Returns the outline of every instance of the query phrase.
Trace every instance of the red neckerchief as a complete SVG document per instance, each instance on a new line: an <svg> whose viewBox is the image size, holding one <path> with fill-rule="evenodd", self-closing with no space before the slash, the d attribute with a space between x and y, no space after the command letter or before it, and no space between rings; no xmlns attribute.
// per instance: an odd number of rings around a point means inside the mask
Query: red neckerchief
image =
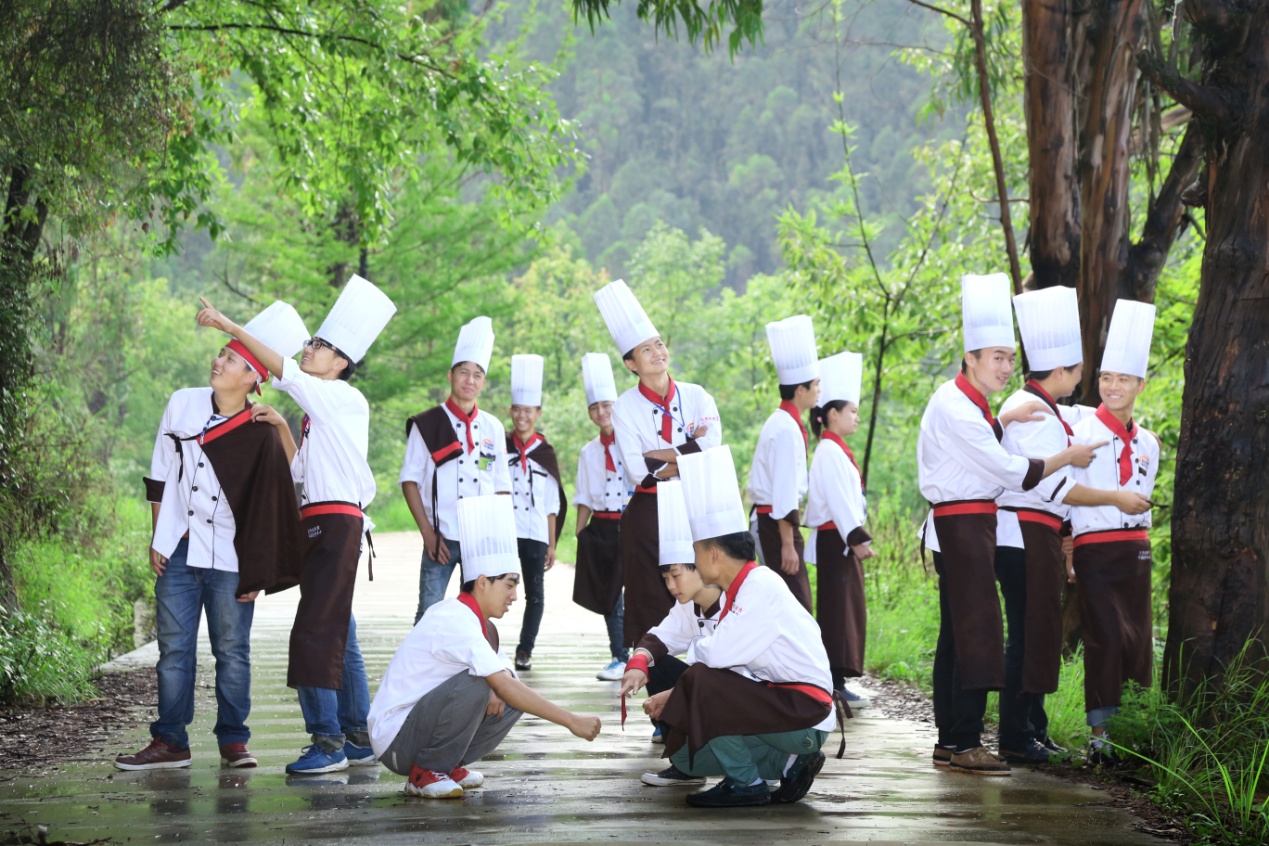
<svg viewBox="0 0 1269 846"><path fill-rule="evenodd" d="M543 436L535 431L526 443L521 441L518 434L513 431L512 436L513 444L518 452L521 465L522 473L528 474L528 454L529 448L538 442L544 440Z"/></svg>
<svg viewBox="0 0 1269 846"><path fill-rule="evenodd" d="M741 586L747 577L757 566L755 561L749 561L739 572L725 593L727 602L719 616L718 623L721 623L730 611L734 604L737 595Z"/></svg>
<svg viewBox="0 0 1269 846"><path fill-rule="evenodd" d="M990 410L986 397L972 385L963 373L958 373L955 379L956 386L981 412L984 418L994 429L996 425L996 421Z"/></svg>
<svg viewBox="0 0 1269 846"><path fill-rule="evenodd" d="M472 425L475 420L479 410L477 406L473 403L472 411L468 414L462 411L458 405L454 403L452 397L446 400L444 405L454 416L465 423L467 446L467 450L469 454L474 451L474 443L472 433Z"/></svg>
<svg viewBox="0 0 1269 846"><path fill-rule="evenodd" d="M797 408L791 401L782 401L779 406L779 409L784 411L790 415L797 423L801 432L804 442L804 449L809 450L809 438L807 430L803 422L800 411Z"/></svg>
<svg viewBox="0 0 1269 846"><path fill-rule="evenodd" d="M669 377L669 390L664 398L659 396L640 382L638 386L639 392L649 401L658 406L662 410L661 421L661 438L668 443L673 443L673 420L670 410L670 404L676 394L676 387L673 379Z"/></svg>
<svg viewBox="0 0 1269 846"><path fill-rule="evenodd" d="M824 429L822 438L830 441L838 445L844 452L860 476L861 484L861 490L866 490L862 472L857 463L852 451L843 439L836 434Z"/></svg>
<svg viewBox="0 0 1269 846"><path fill-rule="evenodd" d="M303 444L304 440L308 437L311 429L311 417L306 413L303 417L301 427L301 444Z"/></svg>
<svg viewBox="0 0 1269 846"><path fill-rule="evenodd" d="M1133 421L1130 419L1126 427L1108 410L1103 403L1096 409L1096 417L1100 421L1123 443L1123 448L1118 458L1119 474L1119 482L1121 486L1127 483L1132 477L1132 443L1134 427Z"/></svg>
<svg viewBox="0 0 1269 846"><path fill-rule="evenodd" d="M1070 446L1073 435L1073 430L1069 424L1062 416L1058 408L1054 399L1038 383L1033 380L1028 380L1024 386L1024 390L1037 396L1051 409L1061 423L1068 437L1068 446Z"/></svg>
<svg viewBox="0 0 1269 846"><path fill-rule="evenodd" d="M470 609L476 616L480 622L482 634L487 640L487 629L485 619L477 602L472 594L461 591L457 597L458 601Z"/></svg>
<svg viewBox="0 0 1269 846"><path fill-rule="evenodd" d="M600 442L604 449L606 470L613 472L616 470L615 463L609 448L615 443L615 432L606 436L600 433Z"/></svg>

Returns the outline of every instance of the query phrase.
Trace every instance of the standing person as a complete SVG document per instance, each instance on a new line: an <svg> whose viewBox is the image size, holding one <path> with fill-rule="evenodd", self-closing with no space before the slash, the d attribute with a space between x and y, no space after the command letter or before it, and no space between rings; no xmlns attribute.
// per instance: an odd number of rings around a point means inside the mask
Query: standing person
<svg viewBox="0 0 1269 846"><path fill-rule="evenodd" d="M409 633L389 663L370 710L369 723L374 749L391 772L406 776L405 794L434 799L462 798L465 791L483 786L485 777L467 766L494 751L523 713L529 713L568 728L575 735L591 742L601 730L598 717L572 713L550 702L518 680L498 648L498 635L492 621L501 618L514 602L520 573L511 501L503 496L467 496L456 508L459 539L464 549L459 597L435 603Z"/></svg>
<svg viewBox="0 0 1269 846"><path fill-rule="evenodd" d="M1010 766L982 746L981 735L988 691L1004 688L1004 635L994 569L996 549L996 499L1005 488L1031 490L1045 477L1070 464L1088 464L1094 447L1074 445L1044 459L1010 455L999 443L1006 426L1048 411L1040 402L1024 404L995 419L986 396L1004 389L1014 369L1015 353L1009 279L1003 273L989 276L966 275L961 281L964 353L959 374L936 389L922 416L917 447L918 478L922 494L933 507L923 529L923 544L932 549L939 582L940 628L933 669L933 705L939 734L933 763L966 773L993 776L1010 776Z"/></svg>
<svg viewBox="0 0 1269 846"><path fill-rule="evenodd" d="M513 355L511 365L511 414L515 428L505 443L511 480L513 506L525 594L527 603L515 657L516 670L531 670L531 657L544 611L544 573L554 565L556 544L566 516L567 501L554 449L535 428L542 415L542 384L544 361L539 355Z"/></svg>
<svg viewBox="0 0 1269 846"><path fill-rule="evenodd" d="M191 766L187 728L193 718L198 634L201 614L206 611L210 642L216 661L217 738L222 765L233 768L256 767L257 761L246 745L251 733L246 723L250 710L250 635L255 599L261 590L277 591L296 584L302 552L294 488L290 481L289 456L296 449L284 419L269 407L254 405L247 399L269 372L238 341L231 341L211 361L209 387L180 389L170 397L158 429L149 476L144 480L152 511L152 539L149 554L155 585L158 662L158 717L150 726L151 744L134 754L117 756L113 764L124 771ZM293 356L308 335L293 307L276 301L247 325Z"/></svg>
<svg viewBox="0 0 1269 846"><path fill-rule="evenodd" d="M817 566L816 606L822 639L829 659L834 691L854 710L869 707L869 700L846 687L845 679L863 676L867 615L862 562L876 555L870 534L865 530L866 506L862 476L846 438L856 433L860 422L859 405L862 383L862 354L844 351L820 361L821 379L819 405L811 411L811 426L819 441L810 469L806 519L812 529L807 560Z"/></svg>
<svg viewBox="0 0 1269 846"><path fill-rule="evenodd" d="M669 372L670 354L657 331L627 285L619 279L596 292L595 301L627 369L638 377L639 385L624 392L614 405L613 421L617 444L629 482L636 486L621 520L620 549L624 586L624 644L631 647L670 610L674 601L653 565L659 557L655 493L658 482L678 478L678 458L722 443L721 423L714 399L699 385L674 381Z"/></svg>
<svg viewBox="0 0 1269 846"><path fill-rule="evenodd" d="M820 391L819 363L812 322L807 315L798 315L767 325L766 330L779 381L780 405L765 422L760 432L749 475L748 489L750 501L754 504L753 527L762 561L780 575L793 594L808 612L812 611L811 589L804 559L804 542L801 534L800 503L808 488L808 434L801 415L817 405Z"/></svg>
<svg viewBox="0 0 1269 846"><path fill-rule="evenodd" d="M586 353L582 359L582 372L590 419L600 430L599 435L584 446L579 454L574 504L577 508L577 548L573 599L576 604L604 616L612 661L598 672L597 679L607 681L622 679L629 653L623 639L623 615L622 576L619 557L620 520L630 495L622 458L616 446L611 417L617 394L609 357L601 353Z"/></svg>
<svg viewBox="0 0 1269 846"><path fill-rule="evenodd" d="M1108 719L1119 710L1124 682L1131 681L1148 688L1152 682L1151 548L1148 533L1152 520L1150 510L1131 511L1109 504L1073 508L1071 517L1074 537L1074 572L1084 637L1085 690L1087 722L1092 731L1089 761L1096 765L1116 762L1105 731ZM1135 401L1145 388L1155 314L1154 305L1119 299L1113 313L1098 381L1102 402L1094 414L1075 425L1074 441L1095 446L1097 460L1075 473L1076 481L1088 487L1123 492L1147 502L1153 492L1160 456L1158 436L1134 423Z"/></svg>
<svg viewBox="0 0 1269 846"><path fill-rule="evenodd" d="M420 568L419 602L414 621L420 620L426 609L443 598L455 566L462 562L456 514L457 501L469 496L510 493L511 485L507 462L505 429L496 417L477 408L477 399L483 390L494 341L491 319L480 315L461 328L447 377L451 392L444 403L406 420L407 447L399 480L405 501L425 541Z"/></svg>
<svg viewBox="0 0 1269 846"><path fill-rule="evenodd" d="M300 600L290 637L287 685L296 689L311 744L285 771L299 775L340 771L351 765L377 764L367 733L368 685L351 608L362 538L373 527L363 511L376 495L375 479L368 465L369 406L362 394L347 381L396 310L390 299L366 279L353 274L315 336L307 341L300 365L278 353L205 303L198 320L233 335L277 378L275 387L289 394L305 412L301 443L291 465L294 480L302 484L300 515L307 543L300 580Z"/></svg>
<svg viewBox="0 0 1269 846"><path fill-rule="evenodd" d="M686 797L693 807L734 807L797 802L805 796L825 760L820 748L834 726L829 664L814 619L797 601L777 574L753 561L755 546L741 503L730 449L725 446L682 457L682 477L698 572L705 581L724 589L725 599L713 634L696 639L688 650L688 667L671 690L645 700L645 710L669 726L666 745L672 765L690 776L723 775L715 787ZM778 779L781 785L772 792L766 782Z"/></svg>
<svg viewBox="0 0 1269 846"><path fill-rule="evenodd" d="M1000 696L999 754L1009 763L1043 763L1062 750L1050 739L1044 697L1057 689L1061 665L1062 635L1061 592L1066 572L1063 538L1069 535L1068 517L1071 505L1114 505L1134 515L1148 508L1148 501L1128 491L1100 490L1077 483L1071 468L1061 468L1029 491L1006 490L998 496L996 572L1003 598L1007 627L1005 654L1005 686ZM1083 407L1057 407L1056 400L1070 395L1082 380L1082 345L1076 291L1058 286L1014 296L1014 305L1030 368L1025 386L1010 396L1000 407L1003 414L1038 398L1053 412L1034 421L1014 423L1005 431L1001 444L1009 453L1027 458L1043 458L1071 445L1071 420L1079 420Z"/></svg>

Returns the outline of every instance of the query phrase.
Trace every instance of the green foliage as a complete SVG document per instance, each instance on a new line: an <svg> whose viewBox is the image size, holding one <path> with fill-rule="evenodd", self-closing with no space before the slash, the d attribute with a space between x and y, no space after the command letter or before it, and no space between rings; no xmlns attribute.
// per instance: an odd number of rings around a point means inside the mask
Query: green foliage
<svg viewBox="0 0 1269 846"><path fill-rule="evenodd" d="M0 606L0 705L21 702L74 701L91 693L92 687L90 680L94 666L92 653L85 650L68 634L46 623L42 613L33 614Z"/></svg>
<svg viewBox="0 0 1269 846"><path fill-rule="evenodd" d="M717 47L721 39L723 28L728 25L734 26L728 37L729 54L733 60L745 42L752 47L761 39L763 31L762 16L764 0L710 0L706 6L697 0L638 0L637 14L641 20L652 23L655 32L677 40L680 21L685 29L689 42L693 44L700 42L707 53ZM584 14L593 33L597 25L610 15L610 0L573 0L573 12L575 21Z"/></svg>

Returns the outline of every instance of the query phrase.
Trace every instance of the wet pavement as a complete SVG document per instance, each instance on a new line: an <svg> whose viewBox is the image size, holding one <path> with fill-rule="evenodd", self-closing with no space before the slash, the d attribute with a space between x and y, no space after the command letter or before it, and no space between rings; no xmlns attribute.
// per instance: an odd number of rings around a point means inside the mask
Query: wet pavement
<svg viewBox="0 0 1269 846"><path fill-rule="evenodd" d="M846 725L846 756L829 759L807 798L800 804L720 812L690 809L683 803L684 788L651 788L637 781L641 772L664 767L636 702L622 732L615 682L597 682L593 674L608 661L603 620L571 603L572 569L562 564L547 574L547 609L528 682L564 707L602 715L604 732L590 745L544 720L525 716L495 755L478 765L487 783L457 802L405 798L402 778L376 766L320 777L287 777L283 770L307 741L294 692L285 687L287 638L297 596L295 590L259 601L253 633L252 750L261 761L258 770L222 770L213 734L212 661L204 638L201 649L198 711L190 732L195 763L188 769L122 773L111 766L113 756L145 745L150 714L138 713L136 725L122 728L116 748L88 755L50 772L4 775L0 788L0 844L10 832L35 836L36 825L47 825L49 841L132 843L476 843L581 842L771 843L784 839L806 844L830 842L1056 844L1160 844L1159 840L1134 829L1135 817L1105 806L1106 794L1023 769L1005 780L936 771L928 761L934 738L926 726L883 718L867 710ZM419 538L411 533L376 537L375 582L366 582L364 563L354 606L373 692L394 648L411 626L417 599ZM513 651L520 622L521 600L499 624L503 645ZM152 666L158 654L151 644L117 663ZM835 732L824 748L834 754L840 740Z"/></svg>

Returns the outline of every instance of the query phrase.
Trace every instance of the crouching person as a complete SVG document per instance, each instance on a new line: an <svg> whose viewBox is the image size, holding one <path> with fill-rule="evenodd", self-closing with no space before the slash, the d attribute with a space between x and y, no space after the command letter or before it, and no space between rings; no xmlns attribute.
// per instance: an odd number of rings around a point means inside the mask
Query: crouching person
<svg viewBox="0 0 1269 846"><path fill-rule="evenodd" d="M560 725L589 742L601 731L599 718L561 709L520 682L502 652L492 619L501 618L515 600L520 577L514 514L510 497L489 495L461 499L457 511L462 557L463 583L458 598L443 600L430 606L391 659L370 709L368 722L372 745L382 764L397 774L408 776L405 793L426 798L457 798L484 783L483 775L466 768L498 747L522 713L529 713Z"/></svg>

